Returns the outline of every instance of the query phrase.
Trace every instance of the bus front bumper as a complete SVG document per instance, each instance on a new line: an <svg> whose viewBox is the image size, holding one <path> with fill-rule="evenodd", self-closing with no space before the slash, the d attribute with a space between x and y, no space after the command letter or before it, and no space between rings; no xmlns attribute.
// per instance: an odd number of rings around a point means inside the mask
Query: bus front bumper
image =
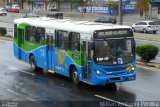
<svg viewBox="0 0 160 107"><path fill-rule="evenodd" d="M136 72L132 72L134 73L130 73L121 75L114 76L116 75L109 75L102 77L97 75L93 75L95 76L92 78L92 84L95 85L103 85L112 83L121 82L129 81L136 80Z"/></svg>

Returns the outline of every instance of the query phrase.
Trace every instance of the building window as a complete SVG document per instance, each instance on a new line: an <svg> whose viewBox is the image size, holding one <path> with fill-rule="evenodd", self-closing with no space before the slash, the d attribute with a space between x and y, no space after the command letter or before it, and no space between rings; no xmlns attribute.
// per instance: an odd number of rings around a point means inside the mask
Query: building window
<svg viewBox="0 0 160 107"><path fill-rule="evenodd" d="M75 51L79 51L80 49L80 34L78 33L71 32L69 35L69 42L70 46L69 44L69 49Z"/></svg>

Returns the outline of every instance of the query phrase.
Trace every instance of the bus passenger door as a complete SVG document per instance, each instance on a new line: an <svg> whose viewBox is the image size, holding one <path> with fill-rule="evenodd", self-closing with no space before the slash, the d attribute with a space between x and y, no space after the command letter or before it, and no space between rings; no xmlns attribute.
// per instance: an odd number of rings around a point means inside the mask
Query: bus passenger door
<svg viewBox="0 0 160 107"><path fill-rule="evenodd" d="M18 47L19 45L18 54L18 58L21 60L25 60L25 56L24 47L24 29L18 29Z"/></svg>
<svg viewBox="0 0 160 107"><path fill-rule="evenodd" d="M48 69L53 70L54 70L54 63L53 59L54 55L53 56L54 52L54 41L52 40L54 40L52 35L47 35L48 45L48 58L47 56L48 61L46 62L48 62L47 66L48 64Z"/></svg>
<svg viewBox="0 0 160 107"><path fill-rule="evenodd" d="M83 69L84 67L83 72L83 74L82 72L83 76L83 79L87 81L91 81L91 75L92 77L91 68L91 50L90 46L91 48L91 43L86 41L83 41L83 49L84 47L83 51L84 49L84 54L83 59L84 57L83 62L83 67L84 65Z"/></svg>

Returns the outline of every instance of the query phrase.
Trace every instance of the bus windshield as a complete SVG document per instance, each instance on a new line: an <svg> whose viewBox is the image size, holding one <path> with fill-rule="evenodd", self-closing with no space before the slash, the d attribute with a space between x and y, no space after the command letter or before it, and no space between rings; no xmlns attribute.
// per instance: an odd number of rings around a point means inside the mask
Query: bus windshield
<svg viewBox="0 0 160 107"><path fill-rule="evenodd" d="M124 64L129 63L133 61L135 57L135 50L134 39L132 38L119 38L121 39L117 38L113 38L115 39L101 40L95 40L95 47L94 58L97 64L104 65L111 65Z"/></svg>

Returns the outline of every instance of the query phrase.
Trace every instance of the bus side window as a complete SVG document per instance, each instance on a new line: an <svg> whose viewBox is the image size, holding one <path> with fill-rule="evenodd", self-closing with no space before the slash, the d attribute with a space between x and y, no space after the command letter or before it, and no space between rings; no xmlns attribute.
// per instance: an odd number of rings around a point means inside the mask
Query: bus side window
<svg viewBox="0 0 160 107"><path fill-rule="evenodd" d="M14 24L14 37L16 40L17 36L17 24Z"/></svg>
<svg viewBox="0 0 160 107"><path fill-rule="evenodd" d="M38 27L37 29L36 42L36 43L43 44L41 45L45 44L45 29L43 28Z"/></svg>
<svg viewBox="0 0 160 107"><path fill-rule="evenodd" d="M29 41L29 37L30 27L29 25L26 30L26 41Z"/></svg>
<svg viewBox="0 0 160 107"><path fill-rule="evenodd" d="M36 41L36 27L30 26L29 26L27 30L27 33L26 40L32 43L35 43Z"/></svg>
<svg viewBox="0 0 160 107"><path fill-rule="evenodd" d="M58 30L56 34L57 34L56 37L56 46L59 48L64 49L68 49L69 45L69 44L68 40L69 42L68 33L69 32L65 31Z"/></svg>
<svg viewBox="0 0 160 107"><path fill-rule="evenodd" d="M71 32L69 35L69 49L75 51L80 51L80 34L79 33Z"/></svg>
<svg viewBox="0 0 160 107"><path fill-rule="evenodd" d="M63 37L62 48L67 50L68 48L69 50L69 39L68 32L63 32Z"/></svg>
<svg viewBox="0 0 160 107"><path fill-rule="evenodd" d="M62 47L62 32L61 31L57 31L57 36L56 34L57 38L56 37L57 40L57 47L60 48Z"/></svg>

